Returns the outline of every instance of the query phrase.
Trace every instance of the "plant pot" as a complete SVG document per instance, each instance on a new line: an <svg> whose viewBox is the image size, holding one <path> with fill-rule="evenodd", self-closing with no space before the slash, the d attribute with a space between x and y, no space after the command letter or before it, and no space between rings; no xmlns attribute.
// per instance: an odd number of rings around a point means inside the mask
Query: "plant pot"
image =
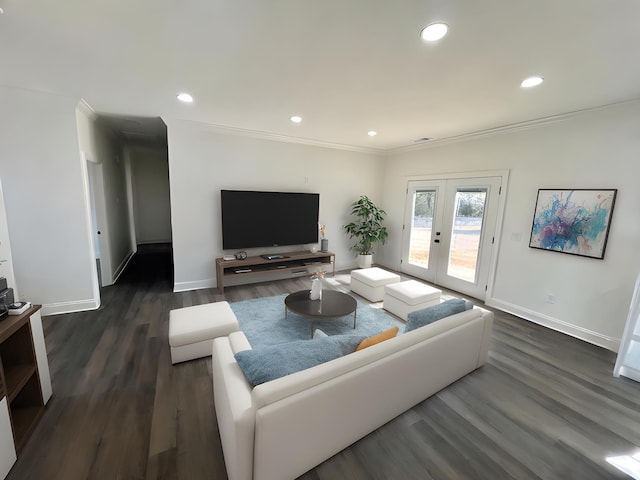
<svg viewBox="0 0 640 480"><path fill-rule="evenodd" d="M372 256L371 254L365 255L359 254L357 257L357 263L359 268L370 268L372 264Z"/></svg>

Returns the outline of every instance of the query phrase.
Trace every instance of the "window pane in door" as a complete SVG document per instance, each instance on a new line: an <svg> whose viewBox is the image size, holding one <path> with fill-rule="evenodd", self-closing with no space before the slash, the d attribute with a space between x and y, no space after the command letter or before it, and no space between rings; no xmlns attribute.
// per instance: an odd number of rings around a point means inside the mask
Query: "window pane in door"
<svg viewBox="0 0 640 480"><path fill-rule="evenodd" d="M428 268L430 248L432 237L432 229L434 212L436 195L436 191L416 191L414 197L412 222L410 234L409 263Z"/></svg>
<svg viewBox="0 0 640 480"><path fill-rule="evenodd" d="M470 190L459 189L456 194L455 201L455 208L449 255L447 274L465 281L474 283L476 279L476 269L478 260L487 189L476 189Z"/></svg>

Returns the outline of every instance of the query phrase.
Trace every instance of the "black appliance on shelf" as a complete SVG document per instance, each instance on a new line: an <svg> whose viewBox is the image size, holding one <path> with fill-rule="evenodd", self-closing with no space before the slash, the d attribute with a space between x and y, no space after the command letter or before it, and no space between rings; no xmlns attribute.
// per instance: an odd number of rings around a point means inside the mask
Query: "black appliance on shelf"
<svg viewBox="0 0 640 480"><path fill-rule="evenodd" d="M5 277L0 277L0 319L4 319L9 315L8 310L10 304L14 303L14 296L12 288L7 288L7 282Z"/></svg>

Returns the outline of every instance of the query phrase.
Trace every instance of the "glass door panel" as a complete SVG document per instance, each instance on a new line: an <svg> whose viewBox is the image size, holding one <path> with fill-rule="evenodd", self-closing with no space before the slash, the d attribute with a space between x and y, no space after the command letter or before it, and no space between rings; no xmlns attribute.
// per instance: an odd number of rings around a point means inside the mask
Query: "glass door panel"
<svg viewBox="0 0 640 480"><path fill-rule="evenodd" d="M455 195L455 206L448 260L447 275L469 282L475 282L476 278L481 236L487 192L486 188L482 189L470 190L458 189Z"/></svg>
<svg viewBox="0 0 640 480"><path fill-rule="evenodd" d="M441 221L443 209L441 192L444 192L444 182L434 181L424 181L414 182L410 181L407 190L406 216L404 226L401 270L407 273L429 281L433 281L438 262L439 237L440 233L437 229Z"/></svg>
<svg viewBox="0 0 640 480"><path fill-rule="evenodd" d="M428 269L432 238L432 229L434 222L434 217L436 194L434 189L429 191L416 191L414 195L413 206L413 212L410 229L409 263L426 268Z"/></svg>
<svg viewBox="0 0 640 480"><path fill-rule="evenodd" d="M483 300L487 286L493 246L493 236L496 228L501 182L501 177L482 177L472 178L448 179L447 184L444 220L442 229L444 233L441 246L445 259L441 262L436 275L437 283L445 287Z"/></svg>

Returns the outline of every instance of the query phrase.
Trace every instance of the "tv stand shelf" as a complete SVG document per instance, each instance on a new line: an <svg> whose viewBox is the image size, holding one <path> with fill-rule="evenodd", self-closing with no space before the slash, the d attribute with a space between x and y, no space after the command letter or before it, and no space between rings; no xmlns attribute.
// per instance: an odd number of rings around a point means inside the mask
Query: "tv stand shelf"
<svg viewBox="0 0 640 480"><path fill-rule="evenodd" d="M299 251L278 254L283 257L269 260L259 256L254 256L241 260L225 260L221 257L216 259L216 276L217 284L220 294L224 293L225 283L232 283L236 285L265 281L271 278L289 278L304 275L309 275L315 265L324 269L329 265L335 275L335 254L331 252L317 252Z"/></svg>
<svg viewBox="0 0 640 480"><path fill-rule="evenodd" d="M41 380L41 373L38 363L38 350L42 346L39 342L41 331L40 305L31 307L21 314L3 319L0 325L0 386L0 400L5 396L7 403L15 452L20 453L44 411L44 406L50 395L43 396ZM8 434L8 432L0 432L0 437ZM46 367L48 379L48 364ZM42 364L40 368L46 368ZM35 317L37 322L33 323Z"/></svg>

